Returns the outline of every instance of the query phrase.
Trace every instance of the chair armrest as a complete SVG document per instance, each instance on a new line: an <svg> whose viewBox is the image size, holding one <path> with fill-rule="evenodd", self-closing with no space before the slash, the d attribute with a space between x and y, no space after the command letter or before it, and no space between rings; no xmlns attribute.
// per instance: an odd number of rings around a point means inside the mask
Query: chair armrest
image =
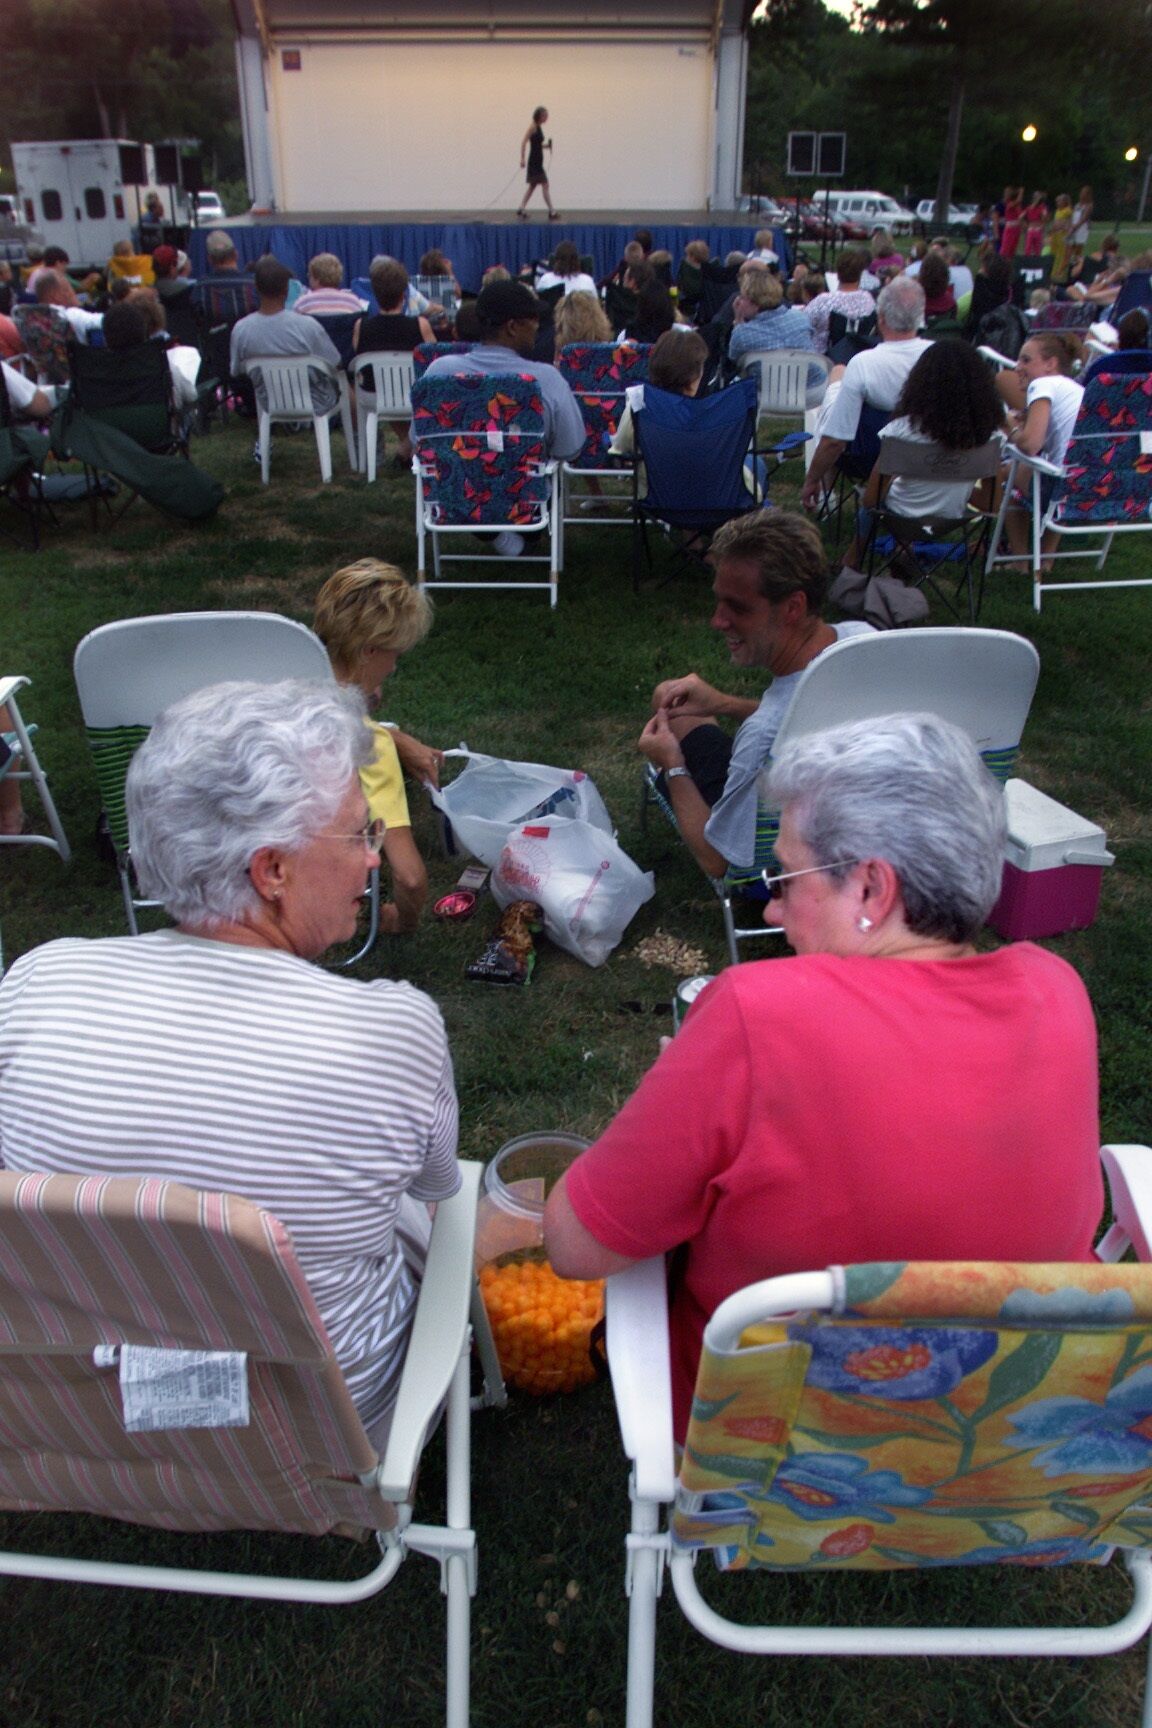
<svg viewBox="0 0 1152 1728"><path fill-rule="evenodd" d="M1104 1261L1117 1260L1130 1244L1141 1262L1152 1261L1152 1149L1141 1145L1107 1145L1101 1149L1101 1160L1107 1176L1114 1222L1097 1247L1097 1255Z"/></svg>
<svg viewBox="0 0 1152 1728"><path fill-rule="evenodd" d="M671 1385L666 1264L662 1256L640 1262L606 1280L606 1346L623 1446L635 1469L635 1492L643 1499L670 1502L674 1494L676 1475L672 1430Z"/></svg>
<svg viewBox="0 0 1152 1728"><path fill-rule="evenodd" d="M1063 478L1064 470L1062 465L1055 464L1038 454L1027 454L1008 442L1006 453L1014 468L1020 464L1038 473L1056 478Z"/></svg>
<svg viewBox="0 0 1152 1728"><path fill-rule="evenodd" d="M30 684L30 680L24 676L14 675L0 678L0 706L5 705L10 698L14 696L16 691Z"/></svg>
<svg viewBox="0 0 1152 1728"><path fill-rule="evenodd" d="M462 1185L454 1196L438 1202L386 1450L376 1475L382 1497L399 1502L408 1499L424 1442L443 1404L466 1338L473 1282L477 1209L482 1167L479 1163L461 1161Z"/></svg>

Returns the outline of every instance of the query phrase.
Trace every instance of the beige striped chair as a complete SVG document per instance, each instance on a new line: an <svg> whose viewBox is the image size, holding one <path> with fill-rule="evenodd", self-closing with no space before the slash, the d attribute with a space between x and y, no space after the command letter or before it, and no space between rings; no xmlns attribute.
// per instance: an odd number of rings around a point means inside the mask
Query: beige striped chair
<svg viewBox="0 0 1152 1728"><path fill-rule="evenodd" d="M386 1452L380 1457L365 1434L284 1226L250 1201L161 1181L0 1173L0 1508L94 1514L182 1532L233 1530L376 1536L376 1566L359 1578L335 1581L197 1570L193 1564L149 1566L0 1551L0 1574L253 1598L336 1604L362 1600L387 1586L410 1551L439 1562L448 1615L447 1723L452 1728L468 1723L470 1598L475 1589L476 1541L471 1525L469 1355L473 1325L485 1378L482 1403L504 1403L503 1387L472 1269L480 1165L464 1163L461 1192L437 1208L420 1296ZM145 1346L164 1353L227 1352L240 1354L249 1407L245 1425L126 1429L121 1382L124 1346ZM413 1522L411 1500L422 1448L447 1403L448 1516L444 1526ZM189 1365L170 1353L163 1366Z"/></svg>

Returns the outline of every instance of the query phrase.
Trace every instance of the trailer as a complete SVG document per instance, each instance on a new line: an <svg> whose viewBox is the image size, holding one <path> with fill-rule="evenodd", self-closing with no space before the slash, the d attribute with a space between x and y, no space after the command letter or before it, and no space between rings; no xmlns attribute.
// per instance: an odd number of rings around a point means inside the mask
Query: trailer
<svg viewBox="0 0 1152 1728"><path fill-rule="evenodd" d="M25 221L42 235L46 244L62 246L74 267L102 267L117 241L131 238L144 216L146 199L150 191L159 191L168 221L187 221L186 196L180 190L156 185L156 147L121 138L13 143L11 147L19 200Z"/></svg>

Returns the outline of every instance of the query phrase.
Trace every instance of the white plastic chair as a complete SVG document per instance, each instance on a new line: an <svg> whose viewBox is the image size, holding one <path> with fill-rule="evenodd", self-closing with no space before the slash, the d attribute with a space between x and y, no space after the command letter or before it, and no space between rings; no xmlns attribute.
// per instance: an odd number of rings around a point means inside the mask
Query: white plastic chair
<svg viewBox="0 0 1152 1728"><path fill-rule="evenodd" d="M40 764L31 738L37 728L24 723L16 697L17 691L30 686L31 680L22 676L0 677L0 708L7 707L12 727L4 735L11 754L0 776L19 782L31 782L38 794L51 831L50 836L30 832L0 835L0 845L19 845L44 847L56 851L64 864L70 861L71 849L49 788L46 775Z"/></svg>
<svg viewBox="0 0 1152 1728"><path fill-rule="evenodd" d="M0 1174L0 1291L5 1317L0 1400L5 1437L4 1508L21 1510L11 1536L36 1541L30 1509L72 1513L67 1528L83 1535L76 1517L95 1513L189 1532L178 1549L184 1562L153 1566L59 1553L0 1551L0 1576L339 1607L364 1601L387 1587L412 1553L438 1563L446 1609L446 1728L469 1728L471 1598L477 1587L476 1535L472 1526L470 1409L506 1403L494 1346L473 1271L480 1164L464 1162L459 1192L438 1203L387 1442L381 1454L365 1434L287 1231L271 1215L236 1195L211 1195L167 1181ZM94 1359L94 1344L123 1342L178 1354L208 1349L233 1353L249 1392L249 1417L243 1426L126 1432L114 1367ZM215 1570L195 1564L204 1531L239 1529L364 1536L367 1568L348 1578ZM445 1410L447 1504L437 1522L413 1521L421 1455ZM484 1377L484 1392L470 1401L470 1344L474 1335ZM55 1244L57 1276L44 1273L43 1233ZM49 1464L43 1434L54 1436Z"/></svg>
<svg viewBox="0 0 1152 1728"><path fill-rule="evenodd" d="M360 354L353 360L352 371L357 386L356 404L360 422L358 453L360 471L366 473L369 484L376 482L379 420L408 423L412 413L410 396L414 373L414 364L411 352L378 351ZM374 394L361 388L361 375L371 371Z"/></svg>
<svg viewBox="0 0 1152 1728"><path fill-rule="evenodd" d="M1133 1528L1100 1541L1120 1540L1134 1592L1131 1609L1110 1625L1075 1624L980 1627L969 1624L964 1611L970 1565L955 1574L958 1625L758 1624L730 1617L704 1598L694 1567L712 1538L721 1557L731 1534L701 1527L739 1524L743 1499L753 1503L744 1541L757 1541L756 1571L771 1571L771 1534L757 1532L755 1505L764 1506L775 1473L791 1455L794 1433L800 1452L815 1430L790 1426L812 1418L812 1408L801 1404L803 1369L788 1399L764 1401L745 1423L739 1395L714 1402L719 1427L730 1420L720 1444L733 1456L716 1462L727 1478L720 1494L700 1493L687 1465L707 1464L707 1454L678 1462L673 1445L666 1265L661 1258L643 1261L606 1281L606 1345L623 1446L630 1468L631 1527L626 1539L626 1589L629 1599L626 1728L652 1728L656 1670L657 1604L666 1572L684 1617L710 1642L745 1655L977 1657L1107 1655L1130 1647L1152 1627L1152 1567L1147 1520L1137 1510ZM719 1305L705 1332L705 1349L731 1359L747 1326L776 1319L806 1322L844 1311L845 1268L771 1278L738 1292ZM1152 1150L1137 1145L1103 1148L1116 1222L1097 1248L1101 1259L1116 1262L1130 1245L1146 1262L1152 1233ZM924 1416L906 1423L909 1465L904 1480L931 1483L940 1467L932 1453L945 1429ZM1077 1506L1096 1508L1095 1495L1115 1490L1117 1467L1102 1448L1099 1469L1085 1464L1073 1490L1086 1498L1066 1502L1067 1527L1081 1537L1092 1518L1076 1519ZM972 1520L986 1519L990 1548L1014 1559L1013 1542L1021 1544L1022 1575L1032 1554L1024 1530L1016 1537L1012 1522L1000 1523L991 1481L986 1506L972 1506ZM868 1531L867 1546L900 1548L898 1512L881 1526L853 1525L840 1555L854 1555ZM1042 1295L1030 1318L1017 1321L1035 1345L1063 1339L1059 1318L1043 1319ZM1017 1366L1016 1397L1041 1382L1050 1354L1041 1348ZM1102 1403L1107 1387L1082 1375L1072 1404ZM741 1353L763 1359L790 1348L773 1330L762 1347ZM696 1408L705 1422L717 1388L702 1375ZM1091 1331L1125 1323L1114 1306L1105 1320L1105 1297ZM833 1494L828 1494L827 1530L844 1528ZM786 1581L793 1594L810 1566L789 1565ZM869 1449L853 1454L871 1468L880 1431L869 1435ZM1086 1596L1100 1569L1084 1564L1078 1570ZM1141 1723L1152 1728L1152 1704L1146 1687ZM887 1323L894 1356L898 1350L899 1319ZM989 1402L1002 1389L1001 1405L1012 1400L1008 1385L988 1391ZM899 1273L900 1265L862 1269L866 1274ZM1142 1268L1123 1266L1120 1279L1145 1276ZM697 1696L694 1719L708 1719L708 1710ZM814 1434L818 1445L834 1446L836 1435ZM1035 1542L1037 1560L1058 1543ZM925 1331L916 1331L916 1348L924 1352ZM957 1291L957 1323L967 1312ZM724 1701L717 1699L712 1715L719 1720ZM924 1403L894 1407L925 1411ZM731 1573L733 1589L746 1573ZM1107 1433L1107 1415L1102 1412L1100 1433ZM670 1526L680 1523L678 1544ZM897 1564L916 1564L905 1554Z"/></svg>
<svg viewBox="0 0 1152 1728"><path fill-rule="evenodd" d="M271 427L275 421L290 422L311 421L314 428L323 482L332 480L331 440L328 413L319 414L314 411L312 396L312 379L318 373L336 385L338 405L352 471L357 467L357 448L347 378L339 366L315 356L271 357L252 356L241 369L258 378L257 403L262 483L268 485L270 473Z"/></svg>
<svg viewBox="0 0 1152 1728"><path fill-rule="evenodd" d="M226 681L277 682L294 677L330 681L333 675L327 652L317 636L302 624L273 613L216 611L148 616L109 623L85 635L74 653L74 676L113 845L129 931L138 935L137 910L154 909L157 904L134 895L124 790L129 763L159 714L176 700L208 686ZM373 870L370 885L370 926L364 945L342 965L351 965L371 949L378 927L379 871Z"/></svg>
<svg viewBox="0 0 1152 1728"><path fill-rule="evenodd" d="M796 349L776 349L745 354L739 360L737 370L742 375L756 373L758 377L758 418L802 416L819 406L823 399L832 365L827 356ZM823 372L823 383L809 388L808 377L811 367Z"/></svg>

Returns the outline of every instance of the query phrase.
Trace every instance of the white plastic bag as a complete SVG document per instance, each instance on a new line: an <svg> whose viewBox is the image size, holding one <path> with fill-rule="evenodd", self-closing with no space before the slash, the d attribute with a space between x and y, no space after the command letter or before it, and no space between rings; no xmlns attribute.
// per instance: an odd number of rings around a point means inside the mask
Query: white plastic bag
<svg viewBox="0 0 1152 1728"><path fill-rule="evenodd" d="M610 835L584 821L551 818L518 826L508 837L492 873L491 890L501 908L515 900L530 899L542 906L547 934L556 944L595 967L601 965L616 946L637 909L654 895L653 874L642 872Z"/></svg>
<svg viewBox="0 0 1152 1728"><path fill-rule="evenodd" d="M578 819L611 836L613 823L593 781L581 771L494 758L462 748L445 752L446 756L466 756L466 768L447 787L428 789L435 807L446 816L461 847L490 868L495 866L511 829L531 819Z"/></svg>

